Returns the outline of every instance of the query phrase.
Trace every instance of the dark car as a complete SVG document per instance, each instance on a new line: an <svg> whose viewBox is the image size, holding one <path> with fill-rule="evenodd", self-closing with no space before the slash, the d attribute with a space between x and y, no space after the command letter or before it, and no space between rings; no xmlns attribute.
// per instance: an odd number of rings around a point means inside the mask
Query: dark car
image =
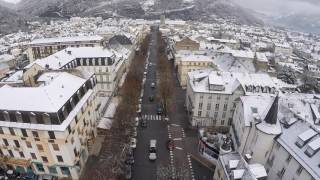
<svg viewBox="0 0 320 180"><path fill-rule="evenodd" d="M125 179L130 180L128 179L132 179L132 166L130 165L126 165L125 168Z"/></svg>
<svg viewBox="0 0 320 180"><path fill-rule="evenodd" d="M152 94L150 97L149 95L149 100L150 102L154 101L154 96Z"/></svg>
<svg viewBox="0 0 320 180"><path fill-rule="evenodd" d="M146 119L143 118L141 121L141 127L145 127L143 128L147 127L147 123Z"/></svg>
<svg viewBox="0 0 320 180"><path fill-rule="evenodd" d="M163 110L161 105L158 105L157 108L157 114L160 115L163 113Z"/></svg>

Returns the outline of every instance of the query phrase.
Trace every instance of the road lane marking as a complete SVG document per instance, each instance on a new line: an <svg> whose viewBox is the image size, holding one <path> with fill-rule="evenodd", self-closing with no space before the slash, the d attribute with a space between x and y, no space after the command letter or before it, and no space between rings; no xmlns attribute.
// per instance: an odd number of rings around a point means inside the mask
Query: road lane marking
<svg viewBox="0 0 320 180"><path fill-rule="evenodd" d="M175 124L171 124L172 126L179 127L181 125Z"/></svg>
<svg viewBox="0 0 320 180"><path fill-rule="evenodd" d="M173 140L177 141L182 140L182 138L174 138Z"/></svg>
<svg viewBox="0 0 320 180"><path fill-rule="evenodd" d="M175 149L182 150L184 149L180 147L175 147Z"/></svg>

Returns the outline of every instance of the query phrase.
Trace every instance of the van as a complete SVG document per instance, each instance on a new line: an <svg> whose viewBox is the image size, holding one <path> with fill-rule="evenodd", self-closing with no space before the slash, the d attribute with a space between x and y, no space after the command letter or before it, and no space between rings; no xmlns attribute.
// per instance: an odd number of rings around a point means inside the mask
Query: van
<svg viewBox="0 0 320 180"><path fill-rule="evenodd" d="M149 155L149 160L153 161L157 159L156 150L156 143L157 141L153 139L151 140L150 140Z"/></svg>

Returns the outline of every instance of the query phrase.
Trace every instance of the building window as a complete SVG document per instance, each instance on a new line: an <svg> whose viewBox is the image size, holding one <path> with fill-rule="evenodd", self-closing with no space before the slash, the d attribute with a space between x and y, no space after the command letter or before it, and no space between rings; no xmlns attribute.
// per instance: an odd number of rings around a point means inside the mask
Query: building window
<svg viewBox="0 0 320 180"><path fill-rule="evenodd" d="M9 144L7 140L8 139L3 139L4 144L7 146L9 146Z"/></svg>
<svg viewBox="0 0 320 180"><path fill-rule="evenodd" d="M56 156L58 161L59 162L64 162L62 156L58 155Z"/></svg>
<svg viewBox="0 0 320 180"><path fill-rule="evenodd" d="M30 154L33 160L34 158L36 161L37 158L35 154L36 153L30 153Z"/></svg>
<svg viewBox="0 0 320 180"><path fill-rule="evenodd" d="M0 127L0 134L4 134L2 127Z"/></svg>
<svg viewBox="0 0 320 180"><path fill-rule="evenodd" d="M297 175L300 175L303 169L304 168L300 165L296 172Z"/></svg>
<svg viewBox="0 0 320 180"><path fill-rule="evenodd" d="M224 125L224 120L222 120L221 123L221 125Z"/></svg>
<svg viewBox="0 0 320 180"><path fill-rule="evenodd" d="M43 172L45 171L42 164L38 164L37 162L36 166L38 171Z"/></svg>
<svg viewBox="0 0 320 180"><path fill-rule="evenodd" d="M30 142L28 141L26 141L26 144L28 148L32 148L32 146Z"/></svg>
<svg viewBox="0 0 320 180"><path fill-rule="evenodd" d="M226 112L223 112L222 117L223 118L227 117L226 116Z"/></svg>
<svg viewBox="0 0 320 180"><path fill-rule="evenodd" d="M27 132L25 129L21 129L22 134L24 137L28 137Z"/></svg>
<svg viewBox="0 0 320 180"><path fill-rule="evenodd" d="M200 99L203 99L203 95L200 95Z"/></svg>
<svg viewBox="0 0 320 180"><path fill-rule="evenodd" d="M18 141L19 140L14 140L15 145L18 149L20 146L20 145Z"/></svg>
<svg viewBox="0 0 320 180"><path fill-rule="evenodd" d="M215 112L214 115L215 120L218 116L218 112Z"/></svg>
<svg viewBox="0 0 320 180"><path fill-rule="evenodd" d="M48 131L49 137L51 139L56 139L55 135L53 131Z"/></svg>
<svg viewBox="0 0 320 180"><path fill-rule="evenodd" d="M14 129L9 127L9 130L11 135L15 135Z"/></svg>
<svg viewBox="0 0 320 180"><path fill-rule="evenodd" d="M48 161L47 157L43 156L41 156L43 162L48 162Z"/></svg>
<svg viewBox="0 0 320 180"><path fill-rule="evenodd" d="M70 171L68 167L60 167L62 174L69 176L70 176Z"/></svg>
<svg viewBox="0 0 320 180"><path fill-rule="evenodd" d="M55 151L59 151L59 147L58 144L52 144L52 146Z"/></svg>
<svg viewBox="0 0 320 180"><path fill-rule="evenodd" d="M20 157L23 158L25 157L23 152L19 152Z"/></svg>
<svg viewBox="0 0 320 180"><path fill-rule="evenodd" d="M211 108L211 103L208 103L207 106L207 110L210 110Z"/></svg>
<svg viewBox="0 0 320 180"><path fill-rule="evenodd" d="M224 104L223 111L226 111L227 109L227 104Z"/></svg>
<svg viewBox="0 0 320 180"><path fill-rule="evenodd" d="M37 144L37 147L40 152L43 152L44 150L42 145L41 144Z"/></svg>
<svg viewBox="0 0 320 180"><path fill-rule="evenodd" d="M286 170L284 169L286 168L282 168L282 169L279 173L278 171L278 176L280 177L284 177L283 176Z"/></svg>
<svg viewBox="0 0 320 180"><path fill-rule="evenodd" d="M56 167L50 166L52 167L48 167L49 173L53 174L57 174L57 172Z"/></svg>
<svg viewBox="0 0 320 180"><path fill-rule="evenodd" d="M206 112L206 117L209 117L209 111Z"/></svg>
<svg viewBox="0 0 320 180"><path fill-rule="evenodd" d="M286 160L287 163L289 163L292 158L292 157L293 156L289 155Z"/></svg>
<svg viewBox="0 0 320 180"><path fill-rule="evenodd" d="M203 103L201 103L203 102L199 103L199 109L203 109L202 108Z"/></svg>
<svg viewBox="0 0 320 180"><path fill-rule="evenodd" d="M218 111L219 109L219 104L216 104L215 106L215 110Z"/></svg>
<svg viewBox="0 0 320 180"><path fill-rule="evenodd" d="M198 116L201 116L202 115L202 111L198 111Z"/></svg>
<svg viewBox="0 0 320 180"><path fill-rule="evenodd" d="M38 132L34 131L32 131L33 136L37 138L39 137L39 136Z"/></svg>
<svg viewBox="0 0 320 180"><path fill-rule="evenodd" d="M221 99L221 95L218 95L217 98L217 100L220 100Z"/></svg>
<svg viewBox="0 0 320 180"><path fill-rule="evenodd" d="M14 157L14 155L12 151L10 150L8 150L8 154L9 153L11 157Z"/></svg>

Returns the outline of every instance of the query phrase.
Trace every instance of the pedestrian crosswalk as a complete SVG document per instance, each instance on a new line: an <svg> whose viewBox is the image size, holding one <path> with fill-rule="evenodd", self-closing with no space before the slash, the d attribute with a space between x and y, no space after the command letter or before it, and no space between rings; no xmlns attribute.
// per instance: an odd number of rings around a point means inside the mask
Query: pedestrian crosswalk
<svg viewBox="0 0 320 180"><path fill-rule="evenodd" d="M161 115L147 114L143 114L142 117L143 119L150 120L162 120L162 116Z"/></svg>

